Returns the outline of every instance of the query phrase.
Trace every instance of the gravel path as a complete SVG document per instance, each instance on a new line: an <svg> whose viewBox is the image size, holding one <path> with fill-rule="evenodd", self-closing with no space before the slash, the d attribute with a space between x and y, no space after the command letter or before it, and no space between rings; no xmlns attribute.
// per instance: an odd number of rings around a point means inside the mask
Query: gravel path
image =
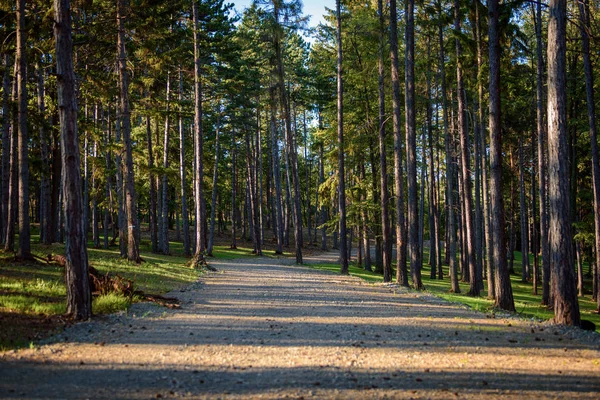
<svg viewBox="0 0 600 400"><path fill-rule="evenodd" d="M292 265L289 259L255 258L210 263L220 271L209 274L183 291L171 293L182 300L181 310L168 310L149 304L136 304L125 314L106 317L71 327L48 344L32 349L0 353L0 398L155 398L182 397L205 398L481 398L598 398L600 390L600 335L509 318L491 318L427 295L392 286L372 285L359 280ZM308 257L307 262L335 259L335 254Z"/></svg>

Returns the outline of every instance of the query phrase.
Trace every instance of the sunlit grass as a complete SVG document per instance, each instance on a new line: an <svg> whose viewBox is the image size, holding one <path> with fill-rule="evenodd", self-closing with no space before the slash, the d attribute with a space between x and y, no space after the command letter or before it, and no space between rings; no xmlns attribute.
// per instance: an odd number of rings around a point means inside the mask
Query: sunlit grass
<svg viewBox="0 0 600 400"><path fill-rule="evenodd" d="M469 283L459 282L461 293L450 293L450 283L447 266L443 266L444 280L430 278L431 267L425 263L422 270L422 280L425 287L425 291L454 303L466 305L475 310L488 313L496 312L492 300L487 299L487 283L484 279L484 287L479 298L467 295L469 288ZM515 252L514 268L516 273L510 276L517 315L526 318L534 318L540 320L551 320L554 312L541 304L541 278L538 287L538 295L534 295L532 282L521 282L521 252ZM600 332L600 316L595 311L597 307L595 302L591 300L591 283L589 279L584 281L586 289L586 296L578 298L582 318L594 322ZM382 275L367 271L353 263L349 268L349 273L372 283L384 281ZM310 266L314 268L339 273L340 264L316 264ZM422 258L427 262L429 253L425 252ZM533 266L533 256L530 254L530 265ZM588 269L585 266L584 271ZM392 275L395 276L395 270Z"/></svg>

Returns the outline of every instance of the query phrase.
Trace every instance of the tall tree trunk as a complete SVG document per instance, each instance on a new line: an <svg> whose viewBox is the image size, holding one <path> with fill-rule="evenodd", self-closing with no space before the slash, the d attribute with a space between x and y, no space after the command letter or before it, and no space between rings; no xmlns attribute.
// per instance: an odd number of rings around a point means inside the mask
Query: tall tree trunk
<svg viewBox="0 0 600 400"><path fill-rule="evenodd" d="M107 112L107 120L105 123L105 117L102 118L103 124L107 124L103 127L104 135L105 163L105 200L110 204L106 205L105 204L104 213L103 232L104 236L103 246L104 250L109 248L109 233L108 229L110 210L112 209L111 192L112 175L110 171L111 167L111 153L109 145L112 142L111 135L110 106L109 105Z"/></svg>
<svg viewBox="0 0 600 400"><path fill-rule="evenodd" d="M183 100L183 72L180 65L179 70L179 89L178 93L179 107L178 123L179 143L179 168L181 195L182 221L183 227L183 244L184 256L188 257L191 255L190 238L190 226L188 204L187 183L185 163L185 136L182 106ZM218 152L218 146L216 151Z"/></svg>
<svg viewBox="0 0 600 400"><path fill-rule="evenodd" d="M15 224L17 219L18 201L18 157L17 146L18 142L17 135L17 117L17 112L12 112L13 122L10 129L10 152L9 175L8 200L4 251L8 252L14 252L15 230ZM18 76L17 71L17 62L14 66L15 70L14 76L15 76L12 94L13 103L16 101L17 95Z"/></svg>
<svg viewBox="0 0 600 400"><path fill-rule="evenodd" d="M537 132L538 166L538 171L547 171L546 152L546 130L544 109L545 97L543 80L544 70L544 61L543 56L541 3L537 2L535 10L536 56L536 110ZM542 282L542 304L549 305L550 297L550 258L549 254L548 219L546 188L547 177L545 173L540 173L538 182L539 192L540 235Z"/></svg>
<svg viewBox="0 0 600 400"><path fill-rule="evenodd" d="M341 274L349 274L349 264L347 248L346 213L345 173L345 159L343 124L343 76L342 61L341 0L336 0L337 54L337 124L338 146L338 177L339 183L338 188L339 210L340 254Z"/></svg>
<svg viewBox="0 0 600 400"><path fill-rule="evenodd" d="M249 218L251 222L250 226L251 228L254 248L253 252L257 255L262 256L262 250L260 236L260 227L258 223L258 201L257 196L258 186L256 180L255 167L252 162L253 158L255 161L257 157L253 157L254 152L252 148L249 131L247 129L245 134L246 150L247 177L249 200Z"/></svg>
<svg viewBox="0 0 600 400"><path fill-rule="evenodd" d="M455 293L460 293L460 289L457 276L456 253L456 234L454 210L454 165L453 148L451 134L449 127L449 123L445 66L443 27L441 22L438 26L439 52L439 64L442 102L443 129L445 141L446 163L446 176L447 186L446 191L447 213L447 240L446 252L449 268L449 272L451 283L451 290ZM442 22L442 4L440 0L437 5L438 9L438 18Z"/></svg>
<svg viewBox="0 0 600 400"><path fill-rule="evenodd" d="M123 170L125 183L125 206L127 218L127 256L128 260L140 263L139 246L139 235L140 231L138 222L136 198L134 182L133 157L132 153L131 132L131 118L129 106L129 80L127 68L127 57L125 47L125 31L124 24L126 17L124 0L118 0L117 7L118 41L119 84L120 88L120 99L121 103L120 107L121 127L123 136L125 161Z"/></svg>
<svg viewBox="0 0 600 400"><path fill-rule="evenodd" d="M100 248L99 222L98 219L99 215L98 208L98 194L97 181L95 171L95 161L97 157L98 153L97 148L97 141L94 141L93 153L94 161L92 165L92 187L93 193L92 206L92 235L94 246L96 249ZM97 114L97 105L96 107L96 116Z"/></svg>
<svg viewBox="0 0 600 400"><path fill-rule="evenodd" d="M435 196L436 184L434 168L433 132L432 123L432 109L431 86L430 52L430 39L428 35L427 40L427 56L426 89L427 103L426 110L426 120L428 140L429 180L429 210L430 264L431 268L430 275L430 279L436 279L437 275L438 247L438 232L437 209Z"/></svg>
<svg viewBox="0 0 600 400"><path fill-rule="evenodd" d="M477 279L480 289L484 288L483 281L485 256L484 255L485 240L484 231L484 223L485 217L483 213L481 197L482 187L482 150L480 146L482 136L485 130L483 126L483 92L480 73L483 60L481 38L480 7L479 0L474 0L475 16L475 28L473 33L477 48L477 63L474 73L478 88L478 96L474 98L475 115L473 119L474 129L474 145L475 161L474 165L475 173L475 213L474 226L475 248L475 258ZM487 192L483 192L484 197Z"/></svg>
<svg viewBox="0 0 600 400"><path fill-rule="evenodd" d="M484 116L484 105L483 62L483 50L481 26L481 10L482 6L479 0L475 0L476 14L476 27L477 59L478 113L477 117L480 130L477 142L479 156L479 168L481 172L482 205L483 235L482 245L485 253L485 263L488 292L488 299L495 299L494 273L492 249L492 237L490 231L489 197L488 182L488 162Z"/></svg>
<svg viewBox="0 0 600 400"><path fill-rule="evenodd" d="M306 191L306 216L307 220L308 240L310 245L312 243L311 236L311 211L310 192L311 194L310 185L310 174L311 164L308 157L308 143L306 117L306 108L303 112L303 128L304 150L305 173Z"/></svg>
<svg viewBox="0 0 600 400"><path fill-rule="evenodd" d="M44 72L40 61L37 62L38 82L38 109L42 119L40 123L39 136L41 155L40 192L40 242L47 245L51 244L52 235L51 230L50 186L50 173L49 150L49 138L47 130L47 125L45 101Z"/></svg>
<svg viewBox="0 0 600 400"><path fill-rule="evenodd" d="M325 223L327 219L327 211L324 205L321 205L320 210L321 237L321 251L327 251L327 235L326 230ZM319 146L320 155L319 166L320 169L319 174L319 179L321 185L325 182L324 169L324 147L322 141Z"/></svg>
<svg viewBox="0 0 600 400"><path fill-rule="evenodd" d="M422 289L423 286L421 278L422 260L421 250L418 244L419 228L417 194L418 189L417 180L416 139L415 84L414 66L415 62L414 35L414 0L408 0L406 4L407 9L406 24L406 93L405 98L406 120L407 173L408 187L408 248L410 260L410 268L413 286L417 289Z"/></svg>
<svg viewBox="0 0 600 400"><path fill-rule="evenodd" d="M166 94L166 105L164 126L163 147L163 168L161 180L162 185L161 224L160 238L161 250L162 253L167 255L170 253L169 242L169 237L168 233L169 229L168 188L167 170L169 167L169 160L168 156L169 152L170 128L170 73L167 71Z"/></svg>
<svg viewBox="0 0 600 400"><path fill-rule="evenodd" d="M379 28L378 72L378 90L379 106L378 123L379 141L380 163L381 209L382 232L383 246L383 278L384 282L391 282L392 264L392 239L389 214L389 196L387 166L387 160L385 142L386 133L385 128L385 100L384 77L384 54L385 38L384 33L385 29L385 25L383 5L383 0L378 0Z"/></svg>
<svg viewBox="0 0 600 400"><path fill-rule="evenodd" d="M202 116L202 90L200 64L200 48L198 26L198 0L193 0L193 24L194 46L194 119L195 162L196 174L194 184L195 184L196 224L196 245L194 259L195 257L195 265L204 260L204 239L205 235L204 228L205 217L203 203L204 203L203 180L203 139Z"/></svg>
<svg viewBox="0 0 600 400"><path fill-rule="evenodd" d="M31 258L30 237L29 208L29 173L28 150L27 113L27 77L26 46L25 19L25 0L18 0L16 17L17 25L16 44L17 43L16 55L18 90L18 199L19 248L16 256L24 259Z"/></svg>
<svg viewBox="0 0 600 400"><path fill-rule="evenodd" d="M530 276L530 270L528 248L529 250L528 239L528 213L525 193L524 172L524 159L522 137L519 140L519 190L520 214L521 236L521 245L522 261L521 265L522 267L521 276L522 282L527 282Z"/></svg>
<svg viewBox="0 0 600 400"><path fill-rule="evenodd" d="M1 198L0 213L0 242L3 246L6 242L7 225L8 221L10 174L10 159L11 151L10 128L11 127L10 120L10 96L11 92L10 77L10 56L7 54L3 54L3 64L4 68L3 79L2 115L4 116L2 123L2 153L1 166L2 170L0 200Z"/></svg>
<svg viewBox="0 0 600 400"><path fill-rule="evenodd" d="M122 151L118 151L115 156L115 164L117 172L116 175L116 189L118 200L118 213L117 217L118 223L118 231L120 255L124 259L127 255L127 242L126 219L124 191L123 163L122 160ZM120 111L117 111L116 119L115 140L117 145L121 144L121 122Z"/></svg>
<svg viewBox="0 0 600 400"><path fill-rule="evenodd" d="M396 249L397 253L396 258L397 265L396 276L396 282L404 286L408 286L407 256L406 235L404 207L404 184L402 150L401 109L400 79L399 72L397 22L397 4L396 0L390 0L390 48L392 91L393 117L394 147L394 186L396 199L396 212L395 216L396 228Z"/></svg>
<svg viewBox="0 0 600 400"><path fill-rule="evenodd" d="M295 233L294 231L296 262L298 264L302 264L302 255L303 237L302 226L301 203L301 194L298 169L297 153L297 149L295 145L294 134L291 127L291 120L290 107L288 95L285 85L282 50L280 39L280 35L276 34L274 42L275 51L275 55L277 63L277 74L281 105L283 115L286 139L286 144L293 191L293 212ZM280 24L279 16L278 2L274 2L275 23Z"/></svg>
<svg viewBox="0 0 600 400"><path fill-rule="evenodd" d="M221 114L220 105L219 103L217 113L217 118L215 140L215 162L213 172L212 186L211 207L211 217L210 222L209 241L207 249L207 255L213 256L214 238L215 220L217 193L218 171L219 153L220 149L219 148L220 118Z"/></svg>
<svg viewBox="0 0 600 400"><path fill-rule="evenodd" d="M65 280L67 288L67 313L77 320L85 320L91 317L91 296L89 285L87 248L81 219L83 208L81 193L79 144L77 129L77 110L75 84L75 76L73 71L71 21L69 0L54 0L55 19L54 30L56 42L57 80L62 152L62 161L64 174L63 181L63 188L65 212L69 217L65 221L65 254L66 258L65 273Z"/></svg>
<svg viewBox="0 0 600 400"><path fill-rule="evenodd" d="M550 0L549 7L548 38L547 56L548 62L548 173L549 183L548 187L550 203L550 224L549 228L550 246L551 283L554 301L555 322L560 324L573 325L580 325L580 316L574 274L574 263L570 214L567 132L566 108L566 0Z"/></svg>
<svg viewBox="0 0 600 400"><path fill-rule="evenodd" d="M366 207L361 207L362 242L363 240L362 246L364 250L363 253L364 269L367 271L372 271L372 265L370 245L369 235L368 218L368 213ZM359 167L360 179L364 182L366 178L364 162L360 162ZM367 198L366 193L366 189L363 193L361 190L361 201L365 203ZM402 283L402 276L400 281ZM404 285L408 287L408 284Z"/></svg>
<svg viewBox="0 0 600 400"><path fill-rule="evenodd" d="M469 140L466 117L466 95L463 82L462 59L462 46L458 37L455 42L456 46L457 68L457 97L458 101L457 122L459 134L461 150L461 173L463 194L462 196L464 208L464 224L465 246L463 250L465 253L468 269L470 286L469 295L476 296L480 296L480 288L477 276L477 268L475 260L475 241L473 215L472 184L470 173L470 151ZM461 29L460 0L455 0L455 29L460 35Z"/></svg>
<svg viewBox="0 0 600 400"><path fill-rule="evenodd" d="M237 229L236 231L237 223L237 204L236 200L237 196L237 177L236 154L236 148L237 146L235 129L232 129L232 141L231 145L232 163L231 170L232 180L231 207L231 220L232 224L231 231L231 242L230 249L237 249Z"/></svg>
<svg viewBox="0 0 600 400"><path fill-rule="evenodd" d="M276 120L276 112L275 89L272 85L269 91L270 95L270 124L271 142L272 156L273 178L275 189L275 222L277 247L276 248L275 254L283 254L283 233L284 235L282 201L281 174L278 139Z"/></svg>
<svg viewBox="0 0 600 400"><path fill-rule="evenodd" d="M600 164L598 151L597 130L595 115L595 106L594 79L592 65L590 57L590 47L589 38L591 26L590 23L590 16L589 1L585 0L578 3L579 7L580 30L581 34L584 69L586 84L586 97L591 145L592 167L594 206L594 213L595 243L596 252L600 251ZM600 256L595 258L596 270L600 272ZM597 280L596 285L600 285L600 274L596 273L594 277ZM600 296L596 296L597 304L597 309L600 310Z"/></svg>
<svg viewBox="0 0 600 400"><path fill-rule="evenodd" d="M490 203L491 211L490 216L493 253L493 263L495 270L495 305L503 310L515 311L511 285L506 262L504 228L505 230L504 207L502 193L502 141L500 119L500 51L498 25L499 11L498 0L488 0L489 18L489 60L490 70L489 93L489 123L490 145Z"/></svg>

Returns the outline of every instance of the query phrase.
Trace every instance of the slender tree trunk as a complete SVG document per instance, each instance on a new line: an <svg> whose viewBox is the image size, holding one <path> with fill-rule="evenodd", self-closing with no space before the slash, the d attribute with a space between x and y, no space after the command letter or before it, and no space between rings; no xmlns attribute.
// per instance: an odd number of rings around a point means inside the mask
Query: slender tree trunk
<svg viewBox="0 0 600 400"><path fill-rule="evenodd" d="M320 210L321 237L321 250L327 251L327 235L326 230L325 223L327 219L327 211L324 205L321 205ZM322 141L319 146L320 156L319 166L320 170L319 175L320 184L323 184L325 182L324 169L324 147Z"/></svg>
<svg viewBox="0 0 600 400"><path fill-rule="evenodd" d="M389 214L389 197L387 167L387 159L385 141L386 136L385 125L386 118L385 113L384 65L384 55L385 37L384 35L385 25L383 5L383 0L378 0L379 28L378 74L378 89L379 107L378 122L379 142L380 164L381 208L382 233L383 245L383 278L384 282L391 282L392 262L392 239Z"/></svg>
<svg viewBox="0 0 600 400"><path fill-rule="evenodd" d="M592 167L594 206L595 249L597 253L600 248L600 164L598 150L597 128L595 114L594 76L590 56L590 49L589 36L591 27L590 22L589 0L585 0L578 3L579 7L580 30L581 34L584 69L586 84L586 97L591 144ZM600 271L600 257L595 258L596 269ZM595 274L596 285L600 285L600 279L599 274ZM597 309L600 310L600 296L597 296Z"/></svg>
<svg viewBox="0 0 600 400"><path fill-rule="evenodd" d="M38 110L42 118L39 131L39 136L41 155L40 192L40 242L47 245L51 244L52 237L51 232L50 184L49 140L47 129L47 125L45 101L45 95L44 72L40 61L37 62L38 80Z"/></svg>
<svg viewBox="0 0 600 400"><path fill-rule="evenodd" d="M3 58L4 71L3 78L2 114L4 117L2 123L2 157L1 161L2 175L0 199L2 200L0 207L0 241L3 246L6 242L7 224L9 219L8 214L9 206L10 166L11 145L10 134L10 120L11 116L10 109L10 96L11 92L10 77L10 56L4 53Z"/></svg>
<svg viewBox="0 0 600 400"><path fill-rule="evenodd" d="M216 208L217 192L218 172L219 150L220 116L221 112L219 103L218 107L215 140L215 162L213 172L212 186L211 207L211 217L210 224L209 241L207 249L207 255L213 256L214 238L215 218Z"/></svg>
<svg viewBox="0 0 600 400"><path fill-rule="evenodd" d="M470 148L466 117L466 95L463 82L462 59L462 46L458 38L456 39L457 75L458 122L457 122L459 134L461 150L462 185L463 193L462 197L464 202L464 223L465 245L464 249L468 268L470 286L469 295L476 296L480 296L480 286L478 281L475 248L475 237L473 215L472 185L470 173ZM459 0L455 0L455 30L460 33L461 31L461 21L460 4Z"/></svg>
<svg viewBox="0 0 600 400"><path fill-rule="evenodd" d="M271 141L272 157L273 177L275 189L275 222L277 246L276 249L275 254L283 254L283 234L284 232L283 221L281 177L277 128L276 123L276 112L275 89L272 85L270 89L270 121Z"/></svg>
<svg viewBox="0 0 600 400"><path fill-rule="evenodd" d="M410 268L413 286L417 289L423 289L421 277L422 261L421 250L418 245L419 225L418 216L417 193L418 189L417 182L416 137L415 84L414 66L415 62L414 35L414 0L407 0L406 33L406 93L405 98L406 120L407 173L408 183L408 248L410 260Z"/></svg>
<svg viewBox="0 0 600 400"><path fill-rule="evenodd" d="M99 215L98 208L98 190L96 177L95 170L95 161L97 158L98 153L97 148L97 141L94 141L93 153L94 161L92 165L92 187L93 191L92 210L92 235L94 246L96 249L100 248L99 222L98 219ZM96 116L98 111L96 105Z"/></svg>
<svg viewBox="0 0 600 400"><path fill-rule="evenodd" d="M429 219L430 253L430 264L431 268L430 279L436 279L437 275L438 246L437 211L437 207L435 199L436 179L435 181L434 162L433 137L432 118L431 78L431 71L429 62L430 58L430 39L428 35L427 40L427 57L426 88L427 101L426 120L428 140L429 180Z"/></svg>
<svg viewBox="0 0 600 400"><path fill-rule="evenodd" d="M536 110L537 132L538 164L538 171L547 171L546 152L546 130L544 109L545 97L543 81L544 67L542 36L542 18L541 3L537 2L535 12L536 54ZM547 177L545 173L540 173L538 182L539 192L540 235L542 282L542 304L549 305L550 297L550 267L548 226L548 215L546 189Z"/></svg>
<svg viewBox="0 0 600 400"><path fill-rule="evenodd" d="M291 127L291 116L288 95L285 85L284 74L282 50L279 35L276 35L274 43L275 47L275 54L277 62L277 73L279 90L284 122L288 160L288 165L290 170L293 193L293 212L295 233L294 233L296 260L296 264L302 264L302 256L303 238L302 225L301 202L301 193L298 169L297 150L294 139L294 134ZM279 13L277 6L275 6L275 19L277 24L279 24Z"/></svg>
<svg viewBox="0 0 600 400"><path fill-rule="evenodd" d="M203 140L202 117L202 89L200 65L200 46L198 34L198 2L193 0L193 23L194 45L194 127L195 155L195 164L196 172L195 181L196 227L196 245L194 259L195 257L195 265L204 260L204 239L205 235L204 228L205 217L203 204L204 200L203 183L203 175L204 171L203 164Z"/></svg>
<svg viewBox="0 0 600 400"><path fill-rule="evenodd" d="M550 244L550 250L551 280L554 303L555 322L560 324L573 325L580 325L580 317L574 273L574 263L570 214L566 104L566 0L550 0L549 7L548 38L547 58L548 64L548 167L550 210L550 224L549 228Z"/></svg>
<svg viewBox="0 0 600 400"><path fill-rule="evenodd" d="M236 147L237 147L235 130L233 128L232 133L232 141L231 145L232 163L232 179L231 210L231 223L232 221L231 233L232 235L230 249L237 249L237 229L236 231L237 223L237 205L236 201L237 195L237 178L236 155Z"/></svg>
<svg viewBox="0 0 600 400"><path fill-rule="evenodd" d="M105 200L109 205L105 205L104 212L103 235L104 233L103 249L109 249L109 232L108 228L110 211L112 207L111 194L111 189L112 175L110 171L111 167L111 152L109 146L112 140L111 135L110 106L109 105L107 112L107 119L106 123L104 117L102 118L103 124L106 124L103 129L105 133L104 138L105 160Z"/></svg>
<svg viewBox="0 0 600 400"><path fill-rule="evenodd" d="M476 31L477 53L477 72L478 99L477 104L478 113L477 118L480 131L477 142L479 156L479 168L481 172L482 205L483 233L483 238L480 242L484 248L486 273L488 292L488 299L495 299L495 294L492 240L490 229L489 198L488 181L488 163L485 126L484 119L484 105L483 62L483 50L481 26L481 10L482 6L479 0L475 0L476 14Z"/></svg>
<svg viewBox="0 0 600 400"><path fill-rule="evenodd" d="M162 187L161 206L161 229L160 234L161 252L166 255L170 254L168 230L169 231L168 186L167 170L169 167L169 160L168 156L169 152L170 130L170 73L167 71L166 96L166 105L164 126L163 147L163 168L161 180Z"/></svg>
<svg viewBox="0 0 600 400"><path fill-rule="evenodd" d="M343 124L343 72L342 65L341 10L341 0L336 0L337 44L337 123L338 145L338 177L339 183L338 188L339 210L340 218L339 222L340 240L340 261L342 274L348 274L349 272L347 245L346 218L346 204L345 181L345 159Z"/></svg>
<svg viewBox="0 0 600 400"><path fill-rule="evenodd" d="M25 0L18 0L16 17L17 25L16 42L17 44L16 55L18 89L18 183L18 203L19 245L17 256L26 259L31 258L30 237L29 208L29 173L28 150L27 111L27 73L26 50L25 15Z"/></svg>
<svg viewBox="0 0 600 400"><path fill-rule="evenodd" d="M256 159L253 156L253 151L250 139L250 134L247 129L245 134L246 150L247 179L249 200L249 214L250 226L252 234L254 249L254 254L261 256L262 252L260 237L260 228L258 222L258 208L257 189L256 174L252 171L256 170L251 160Z"/></svg>
<svg viewBox="0 0 600 400"><path fill-rule="evenodd" d="M16 113L13 111L13 122L10 131L10 147L9 180L8 197L7 218L4 250L7 252L14 252L15 230L15 224L17 219L18 201L18 158L17 145L18 141L17 136L17 125L18 123ZM16 71L17 69L17 65L15 62L15 75L13 91L13 104L17 96L17 89L18 75Z"/></svg>
<svg viewBox="0 0 600 400"><path fill-rule="evenodd" d="M362 238L363 255L364 269L367 271L372 271L372 266L370 244L369 235L368 220L368 216L367 209L364 207L361 208ZM366 178L364 162L360 162L358 168L359 166L360 179L364 182ZM365 192L361 192L361 201L364 202L366 201L366 189Z"/></svg>
<svg viewBox="0 0 600 400"><path fill-rule="evenodd" d="M184 124L182 112L183 92L183 73L180 65L179 70L179 89L178 93L179 107L178 123L179 143L179 169L181 193L182 223L183 225L183 244L184 256L188 257L191 255L190 234L190 226L188 204L187 183L185 163L185 137ZM218 152L218 146L216 151Z"/></svg>
<svg viewBox="0 0 600 400"><path fill-rule="evenodd" d="M390 0L390 48L392 91L393 117L394 147L394 185L396 200L396 212L395 216L396 228L396 249L397 253L396 258L397 265L396 274L396 282L404 286L408 286L407 256L406 251L406 236L404 206L404 184L402 150L401 109L400 78L399 73L397 22L397 4L396 0Z"/></svg>
<svg viewBox="0 0 600 400"><path fill-rule="evenodd" d="M63 188L65 212L70 217L65 219L65 235L66 239L65 248L66 263L65 268L65 280L67 288L67 314L78 320L85 320L91 317L91 296L89 285L87 248L81 218L83 207L81 193L79 144L77 129L77 110L75 84L75 76L73 71L71 21L69 0L54 0L55 19L54 30L56 45L57 79L61 140L62 145L63 183Z"/></svg>
<svg viewBox="0 0 600 400"><path fill-rule="evenodd" d="M140 263L139 246L139 235L140 231L138 222L136 198L134 182L133 157L132 153L131 132L131 125L129 103L129 78L127 68L127 57L125 47L125 32L124 23L126 18L124 0L118 0L117 7L118 41L118 52L119 74L120 98L121 104L120 109L121 125L123 137L125 162L124 167L125 193L125 206L127 218L127 256L128 260Z"/></svg>
<svg viewBox="0 0 600 400"><path fill-rule="evenodd" d="M308 149L306 115L306 108L303 112L303 128L304 150L305 173L306 193L306 212L308 235L308 239L310 245L311 243L311 217L310 186L310 164L308 156Z"/></svg>
<svg viewBox="0 0 600 400"><path fill-rule="evenodd" d="M502 193L502 141L500 119L500 51L498 27L499 9L498 0L488 0L489 20L489 60L490 70L489 93L489 123L490 145L490 186L491 226L493 257L492 263L495 269L495 305L502 309L510 311L515 310L511 286L506 261L504 230L505 223L504 214L504 207Z"/></svg>
<svg viewBox="0 0 600 400"><path fill-rule="evenodd" d="M528 248L529 250L528 229L528 213L525 193L524 172L524 159L522 138L519 138L519 184L520 188L519 192L520 211L521 233L521 246L522 260L521 267L522 265L521 278L522 282L527 282L530 276L530 270Z"/></svg>

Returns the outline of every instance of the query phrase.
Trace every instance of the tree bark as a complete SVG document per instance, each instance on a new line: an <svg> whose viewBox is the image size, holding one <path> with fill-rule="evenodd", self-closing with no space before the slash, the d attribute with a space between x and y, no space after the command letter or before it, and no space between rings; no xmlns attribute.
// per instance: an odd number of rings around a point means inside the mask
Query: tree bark
<svg viewBox="0 0 600 400"><path fill-rule="evenodd" d="M339 244L341 272L343 274L349 274L349 269L347 247L346 208L345 177L345 156L344 143L343 120L343 80L342 57L342 46L341 7L341 0L336 0L336 29L337 35L336 39L337 43L337 122L338 154L338 196L339 216L340 246Z"/></svg>
<svg viewBox="0 0 600 400"><path fill-rule="evenodd" d="M47 245L51 244L52 235L51 230L50 186L50 173L49 150L49 138L47 130L47 125L45 101L45 95L44 72L40 61L37 62L38 82L38 108L41 118L39 134L41 157L40 188L40 242Z"/></svg>
<svg viewBox="0 0 600 400"><path fill-rule="evenodd" d="M396 0L390 0L390 48L392 91L393 117L394 147L394 183L396 212L395 216L396 228L396 249L397 253L396 258L397 267L396 272L396 282L404 286L408 286L407 256L406 253L406 235L404 205L404 184L402 150L401 109L400 79L399 72L397 22L397 4Z"/></svg>
<svg viewBox="0 0 600 400"><path fill-rule="evenodd" d="M489 60L490 70L489 93L489 124L490 146L490 184L491 230L493 253L493 263L495 270L495 305L503 310L515 311L513 296L506 261L504 230L505 229L504 208L502 193L502 143L500 115L500 51L498 25L499 11L498 0L488 0L489 20L488 34L489 38Z"/></svg>
<svg viewBox="0 0 600 400"><path fill-rule="evenodd" d="M123 150L125 158L124 168L123 169L125 184L125 206L127 221L127 256L128 260L140 263L139 246L139 235L140 231L138 222L136 198L134 182L133 157L132 153L131 132L131 118L129 106L129 79L126 62L127 58L125 47L125 30L124 23L126 18L124 0L118 0L117 7L118 41L118 53L119 75L120 97L120 110L121 124L124 146Z"/></svg>
<svg viewBox="0 0 600 400"><path fill-rule="evenodd" d="M205 217L203 204L204 200L203 183L203 139L202 116L202 87L200 65L200 50L198 20L198 0L193 0L193 20L194 54L194 121L195 161L196 174L194 184L195 184L196 224L196 245L194 257L197 263L204 260L204 241L205 233L204 228Z"/></svg>
<svg viewBox="0 0 600 400"><path fill-rule="evenodd" d="M162 253L167 255L170 253L169 242L169 237L168 233L169 229L168 188L168 184L167 171L169 167L169 160L168 156L169 152L170 130L170 73L167 71L166 94L166 105L164 126L163 147L163 168L161 180L162 188L161 205L160 244Z"/></svg>
<svg viewBox="0 0 600 400"><path fill-rule="evenodd" d="M178 93L179 107L178 123L179 143L179 169L181 193L182 222L183 238L183 244L184 256L188 257L191 255L190 236L190 227L187 192L187 184L185 162L185 137L184 124L182 112L183 92L183 72L180 65L179 70L179 89Z"/></svg>
<svg viewBox="0 0 600 400"><path fill-rule="evenodd" d="M549 0L548 41L547 55L548 63L548 195L550 202L550 220L549 230L551 281L554 303L555 323L580 326L580 316L574 274L574 263L570 217L571 213L570 206L566 106L566 0Z"/></svg>
<svg viewBox="0 0 600 400"><path fill-rule="evenodd" d="M277 247L276 248L275 254L283 254L283 235L284 231L283 222L282 197L281 178L278 138L276 122L276 112L275 89L272 85L269 91L270 95L270 122L271 142L272 156L273 178L275 189L275 222Z"/></svg>
<svg viewBox="0 0 600 400"><path fill-rule="evenodd" d="M218 106L215 139L215 162L213 172L212 186L211 205L211 216L210 223L209 240L207 250L207 255L212 256L214 255L212 253L214 245L214 234L215 224L216 208L217 190L218 174L219 150L220 116L221 116L220 103Z"/></svg>
<svg viewBox="0 0 600 400"><path fill-rule="evenodd" d="M419 240L419 230L417 194L418 189L417 180L416 139L415 84L414 66L415 62L414 35L414 0L407 0L406 33L406 93L405 98L406 120L407 173L408 187L408 248L410 260L410 268L413 286L417 289L423 289L422 279L421 281L422 258L421 251L418 244Z"/></svg>
<svg viewBox="0 0 600 400"><path fill-rule="evenodd" d="M519 192L520 214L521 236L521 250L522 258L521 267L522 265L521 278L522 282L527 282L530 276L530 270L528 248L529 250L528 225L528 213L525 193L524 172L524 159L522 138L519 138Z"/></svg>
<svg viewBox="0 0 600 400"><path fill-rule="evenodd" d="M29 211L29 173L28 150L27 111L27 73L26 50L25 13L25 0L18 0L16 17L17 25L16 41L17 45L16 54L16 63L18 67L17 75L18 89L18 161L18 205L19 245L17 256L24 259L31 258Z"/></svg>
<svg viewBox="0 0 600 400"><path fill-rule="evenodd" d="M455 39L457 63L457 97L458 101L457 122L459 134L461 150L462 190L463 188L464 223L465 247L463 248L468 266L469 280L470 286L469 295L476 296L480 296L480 288L477 275L477 269L475 257L475 240L473 214L472 185L470 171L470 153L469 138L467 129L466 112L466 96L463 79L462 60L462 46L459 39ZM459 0L455 0L455 29L460 35L461 29L461 25L460 4Z"/></svg>
<svg viewBox="0 0 600 400"><path fill-rule="evenodd" d="M63 181L63 189L65 212L69 217L65 221L65 254L66 258L65 273L65 278L67 289L67 313L77 320L85 320L91 318L91 295L89 287L88 262L86 243L81 219L83 208L81 193L79 146L77 128L77 110L75 86L75 76L73 71L71 21L69 0L54 0L55 20L54 31L56 42L57 79L58 91L58 106L62 147Z"/></svg>
<svg viewBox="0 0 600 400"><path fill-rule="evenodd" d="M2 157L1 161L2 175L0 198L3 202L0 206L0 242L3 246L6 242L7 225L8 221L10 174L10 158L11 152L10 125L10 96L11 92L10 77L10 56L4 53L3 58L3 67L4 65L3 82L2 113L3 117L2 126Z"/></svg>
<svg viewBox="0 0 600 400"><path fill-rule="evenodd" d="M590 42L589 38L591 26L590 21L589 1L585 0L578 3L579 7L580 31L581 32L583 57L586 86L586 97L591 146L593 187L594 205L594 217L595 239L594 243L597 254L600 250L600 164L598 150L597 128L595 114L595 106L594 79L592 65L590 57ZM595 257L596 271L600 271L600 257ZM593 278L597 280L596 285L600 285L600 277L598 273ZM600 296L596 296L597 304L597 310L600 310Z"/></svg>
<svg viewBox="0 0 600 400"><path fill-rule="evenodd" d="M378 124L380 161L381 211L382 232L383 246L383 278L384 282L391 282L392 264L392 242L389 212L389 198L386 149L385 142L386 135L385 126L385 100L384 77L384 54L385 38L384 34L385 26L383 4L383 0L378 0L379 28L378 72L378 93L379 105Z"/></svg>

